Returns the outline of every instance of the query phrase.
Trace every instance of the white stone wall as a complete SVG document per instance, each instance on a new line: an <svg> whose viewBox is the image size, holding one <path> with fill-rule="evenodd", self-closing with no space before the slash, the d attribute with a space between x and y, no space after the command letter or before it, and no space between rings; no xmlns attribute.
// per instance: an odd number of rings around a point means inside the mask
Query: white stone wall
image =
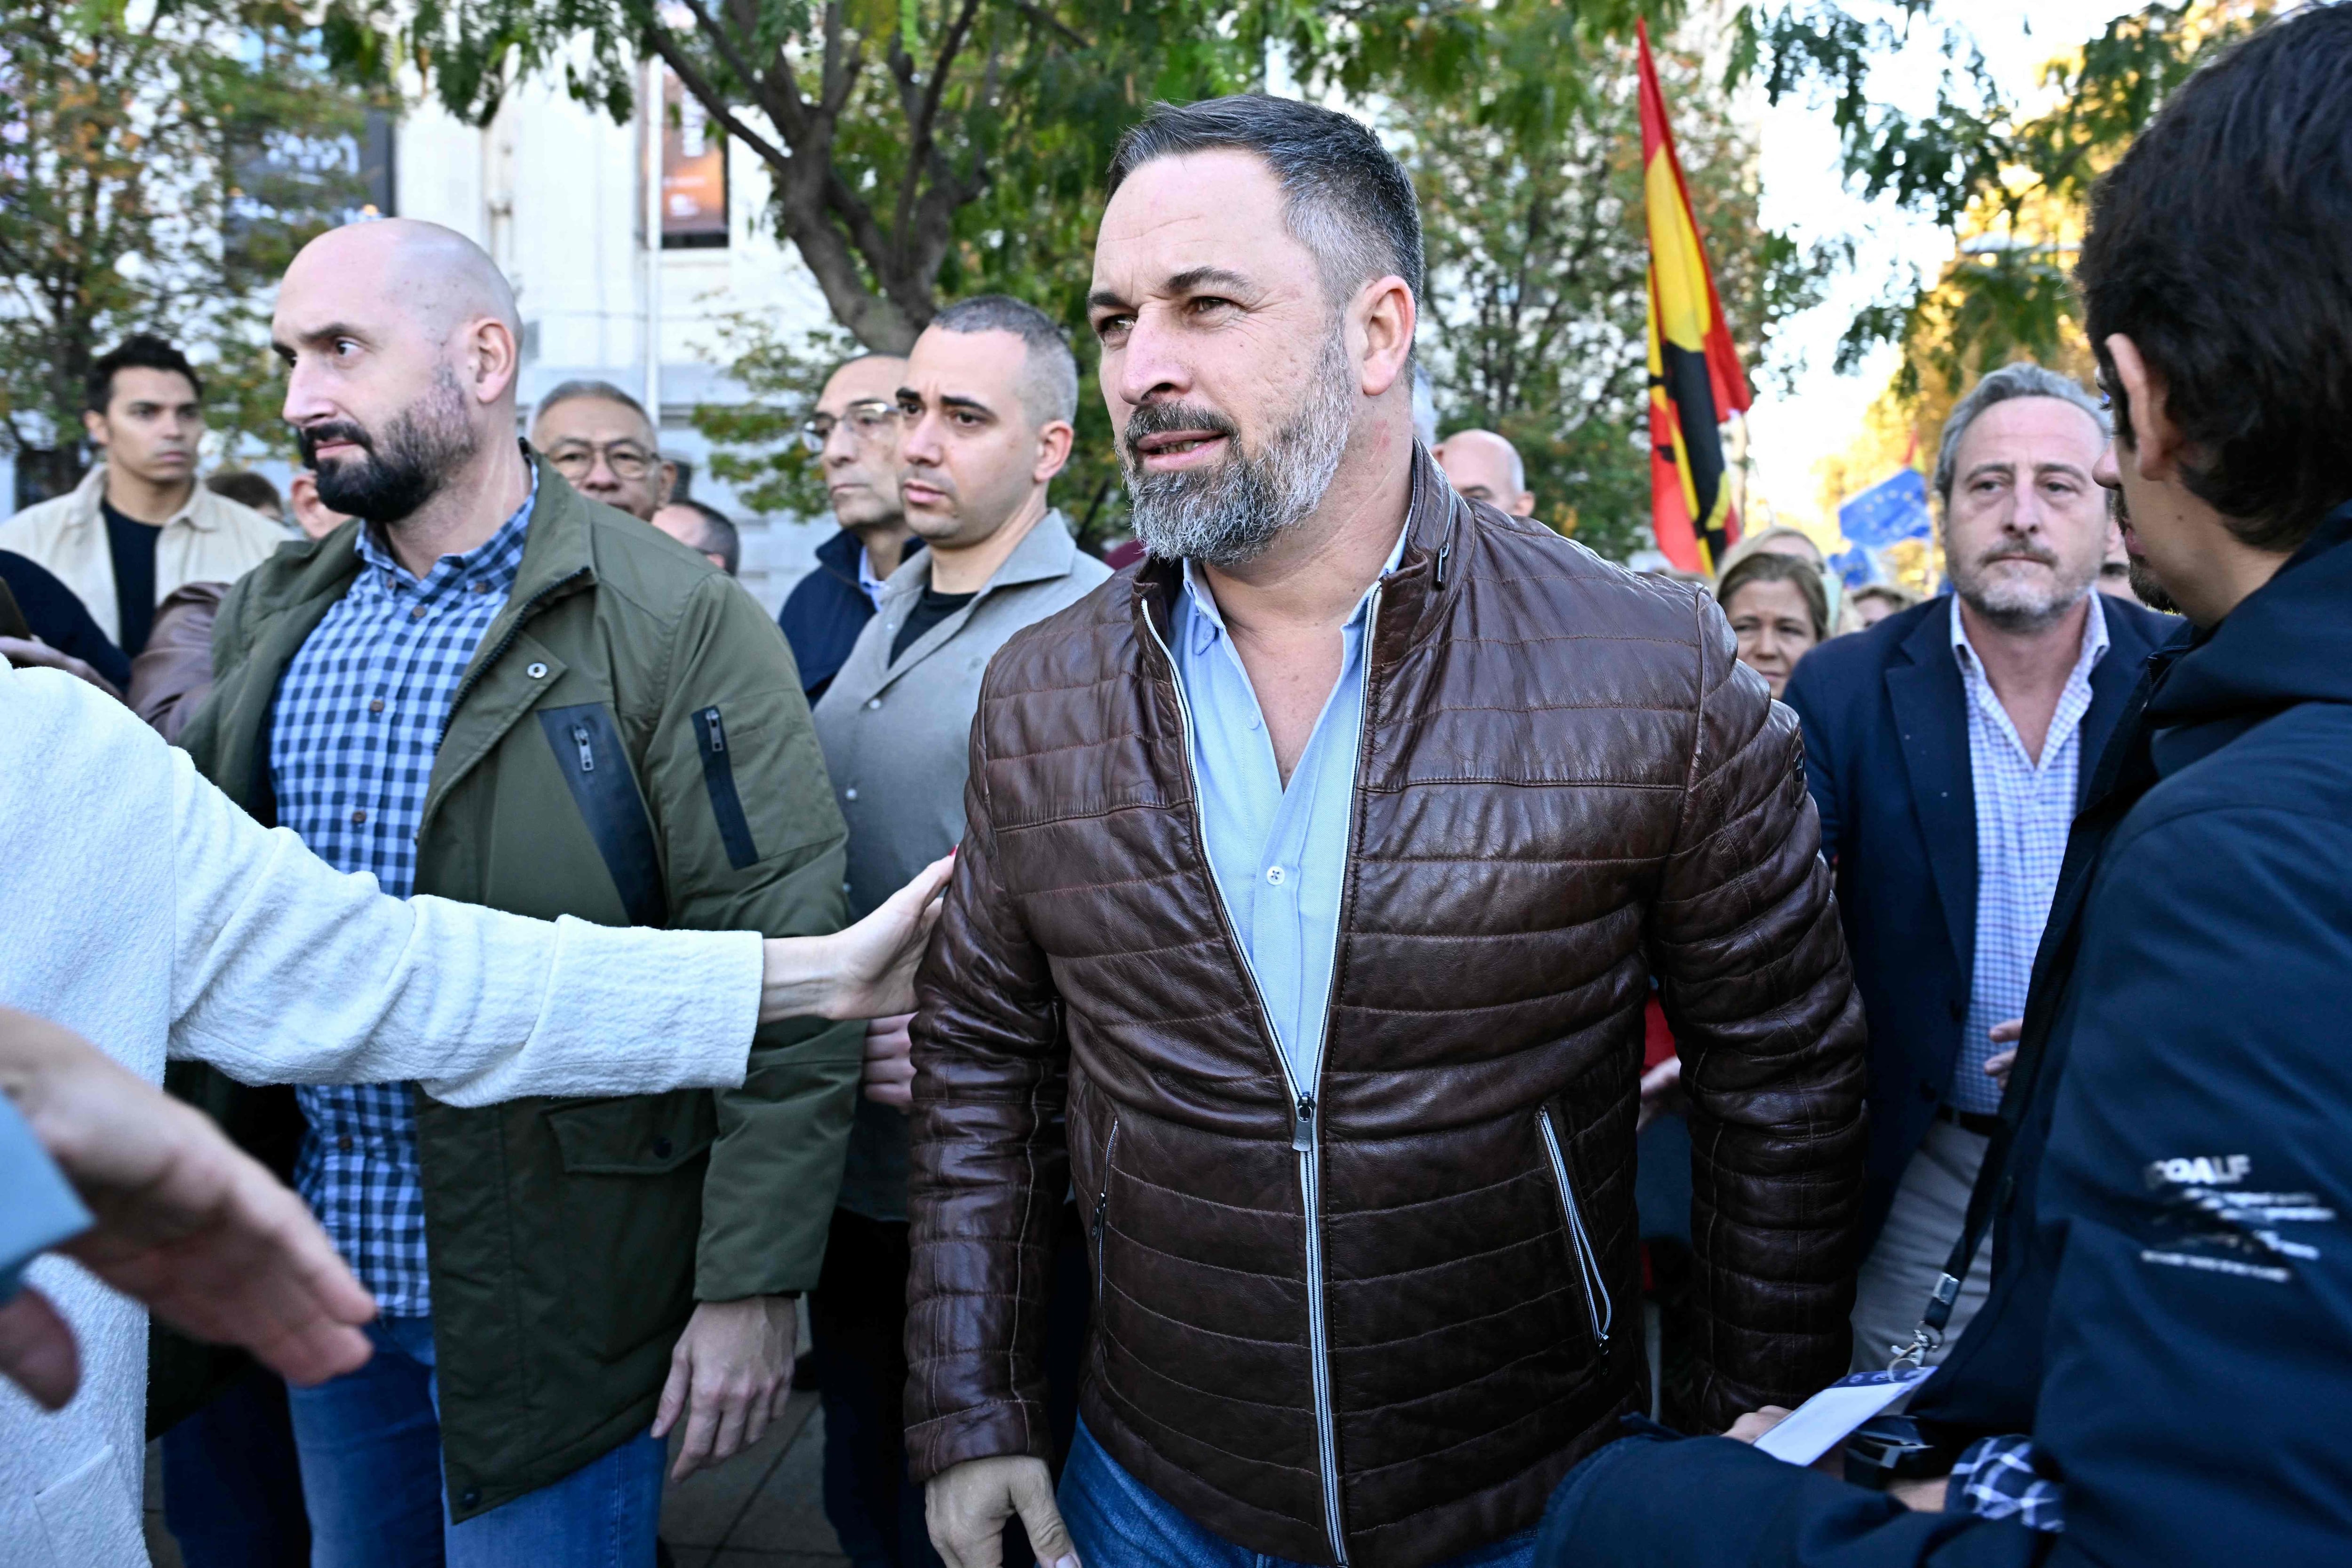
<svg viewBox="0 0 2352 1568"><path fill-rule="evenodd" d="M646 274L644 227L645 127L642 119L622 125L568 99L557 83L535 82L513 91L488 130L465 125L428 100L405 115L395 159L397 213L446 225L482 243L515 286L527 336L520 399L525 408L562 380L604 379L642 398L646 382ZM831 520L752 516L708 472L709 445L688 423L696 403L740 400L743 391L723 375L724 352L715 324L722 315L749 310L766 314L785 329L821 328L829 318L814 279L765 221L769 188L765 166L749 148L730 144L730 246L661 252L659 278L660 423L664 450L694 466L693 495L736 517L743 532L745 586L772 612L811 563L813 550L832 530Z"/></svg>

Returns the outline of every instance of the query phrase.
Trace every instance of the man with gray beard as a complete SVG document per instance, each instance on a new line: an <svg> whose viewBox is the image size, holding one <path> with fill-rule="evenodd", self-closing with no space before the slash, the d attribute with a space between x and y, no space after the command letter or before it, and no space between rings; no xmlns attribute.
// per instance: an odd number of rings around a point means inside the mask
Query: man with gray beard
<svg viewBox="0 0 2352 1568"><path fill-rule="evenodd" d="M1864 1234L1869 1251L1859 1282L1853 1370L1881 1370L1912 1333L1953 1252L2001 1100L2005 1071L2072 823L2142 663L2171 632L2166 618L2094 590L2114 523L2093 473L2109 437L2099 402L2070 379L2022 361L1992 371L1956 404L1943 429L1934 482L1952 592L1815 649L1799 664L1783 698L1804 724L1807 769L1870 1028L1872 1076ZM1988 1248L1957 1269L1943 1343L1955 1340L1986 1298L1992 1268Z"/></svg>
<svg viewBox="0 0 2352 1568"><path fill-rule="evenodd" d="M1762 1398L1790 1404L1844 1370L1861 1139L1862 1034L1790 716L1738 662L1728 626L1702 592L1622 571L1539 525L1459 497L1413 436L1410 377L1424 261L1411 182L1364 126L1322 109L1252 95L1153 111L1115 157L1089 298L1101 379L1149 560L1009 642L988 669L972 729L964 838L945 914L918 984L908 1333L909 1467L928 1483L930 1535L954 1568L992 1567L1013 1513L1045 1563L1342 1562L1379 1568L1522 1563L1551 1485L1646 1400L1631 1168L1646 999L1656 978L1687 1065L1696 1158L1700 1421L1720 1427ZM1054 1500L1041 1364L1053 1218L1076 1187L1097 1291L1078 1435Z"/></svg>

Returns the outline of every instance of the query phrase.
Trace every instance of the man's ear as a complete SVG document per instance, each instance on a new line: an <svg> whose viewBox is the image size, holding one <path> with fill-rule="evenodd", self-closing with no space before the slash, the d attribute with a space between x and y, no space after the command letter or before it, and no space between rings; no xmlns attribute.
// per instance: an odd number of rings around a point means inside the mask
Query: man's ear
<svg viewBox="0 0 2352 1568"><path fill-rule="evenodd" d="M2178 478L2185 440L2168 412L2168 388L2145 361L2133 340L2125 334L2112 334L2103 343L2124 397L2124 413L2129 439L2118 443L2118 462L2131 462L2144 480L2160 483Z"/></svg>
<svg viewBox="0 0 2352 1568"><path fill-rule="evenodd" d="M656 487L656 509L667 505L674 496L677 474L677 465L674 461L664 459L658 463L658 478Z"/></svg>
<svg viewBox="0 0 2352 1568"><path fill-rule="evenodd" d="M1048 482L1065 467L1072 452L1075 436L1074 427L1068 421L1055 420L1045 424L1039 431L1036 463L1033 468L1033 483L1043 484Z"/></svg>
<svg viewBox="0 0 2352 1568"><path fill-rule="evenodd" d="M510 390L519 371L519 346L515 334L507 323L493 316L476 319L467 329L467 375L473 397L480 403L493 403Z"/></svg>
<svg viewBox="0 0 2352 1568"><path fill-rule="evenodd" d="M1359 382L1363 395L1376 399L1390 391L1403 375L1411 353L1417 319L1417 303L1402 277L1390 274L1369 282L1359 293L1354 310L1355 327L1363 335Z"/></svg>
<svg viewBox="0 0 2352 1568"><path fill-rule="evenodd" d="M101 449L105 449L109 444L109 428L104 414L95 411L85 410L82 414L82 420L86 433L92 444Z"/></svg>

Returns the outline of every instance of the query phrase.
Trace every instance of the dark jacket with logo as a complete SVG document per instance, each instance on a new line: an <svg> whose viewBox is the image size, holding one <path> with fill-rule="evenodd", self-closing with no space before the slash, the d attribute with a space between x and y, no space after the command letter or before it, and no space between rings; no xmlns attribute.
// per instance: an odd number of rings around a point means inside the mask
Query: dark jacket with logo
<svg viewBox="0 0 2352 1568"><path fill-rule="evenodd" d="M1544 528L1460 499L1422 455L1402 553L1375 599L1325 1057L1318 1082L1291 1085L1203 853L1182 700L1166 643L1173 567L1134 568L1008 643L988 670L971 737L966 834L945 913L919 979L908 1404L910 1461L919 1477L979 1456L1045 1451L1042 1342L1052 1222L1073 1182L1091 1218L1098 1295L1081 1409L1095 1437L1144 1483L1227 1541L1292 1561L1413 1568L1531 1527L1557 1479L1644 1398L1633 1163L1644 1006L1658 977L1691 1090L1702 1399L1720 1417L1818 1385L1845 1365L1861 1138L1862 1027L1803 779L1795 720L1742 665L1719 610L1691 588L1625 573Z"/></svg>
<svg viewBox="0 0 2352 1568"><path fill-rule="evenodd" d="M1803 724L1807 779L1822 821L1822 847L1835 875L1840 912L1869 1025L1872 1087L1864 1216L1865 1248L1874 1239L1906 1168L1951 1083L1971 991L1978 904L1977 825L1965 691L1950 640L1954 600L1947 595L1888 617L1864 632L1832 640L1805 655L1784 696ZM2080 724L2077 802L2086 801L2095 766L2147 654L2182 623L2110 596L2102 601L2110 645L2091 674L2092 701Z"/></svg>
<svg viewBox="0 0 2352 1568"><path fill-rule="evenodd" d="M2019 1072L2042 1051L2038 1087L2013 1081L2011 1096L2049 1104L2048 1145L2018 1188L2033 1229L2021 1259L1998 1262L1994 1295L1923 1396L1948 1379L1938 1411L2021 1420L2066 1490L2063 1535L2037 1535L2012 1523L1920 1515L1720 1440L1618 1444L1572 1478L1555 1504L1550 1563L1654 1568L1742 1563L1876 1568L1927 1563L2336 1564L2352 1553L2352 1450L2340 1438L2352 1374L2352 1053L2343 1047L2352 985L2352 507L2330 517L2293 561L2209 634L2158 656L2145 708L2078 829L2038 966ZM2021 1369L2032 1385L2029 1406L1999 1393Z"/></svg>
<svg viewBox="0 0 2352 1568"><path fill-rule="evenodd" d="M700 556L624 514L581 497L545 463L516 586L469 665L434 764L417 851L416 890L540 917L795 935L832 931L841 922L845 835L787 647L754 601ZM473 1111L417 1100L445 1458L451 1508L461 1520L556 1479L648 1426L675 1340L696 1302L801 1291L815 1285L859 1074L859 1029L793 1019L760 1030L741 1089L584 1101L530 1099ZM275 821L267 756L276 692L285 667L360 569L353 523L321 541L289 544L230 591L215 632L216 685L183 740L206 775L266 824ZM250 1103L213 1082L196 1095L281 1156L294 1130L256 1103L292 1110L290 1095Z"/></svg>

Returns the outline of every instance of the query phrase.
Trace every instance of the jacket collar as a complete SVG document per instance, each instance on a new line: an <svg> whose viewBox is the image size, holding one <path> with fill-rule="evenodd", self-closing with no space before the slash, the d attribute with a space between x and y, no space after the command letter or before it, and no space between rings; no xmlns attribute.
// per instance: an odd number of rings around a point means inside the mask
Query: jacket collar
<svg viewBox="0 0 2352 1568"><path fill-rule="evenodd" d="M1412 451L1410 491L1402 538L1391 568L1379 580L1382 601L1367 662L1368 672L1378 672L1394 664L1414 645L1435 630L1453 595L1459 591L1462 568L1476 517L1475 507L1454 491L1425 448L1416 439ZM1135 613L1156 630L1164 643L1170 636L1170 613L1175 595L1182 591L1184 563L1149 557L1136 570L1130 591Z"/></svg>
<svg viewBox="0 0 2352 1568"><path fill-rule="evenodd" d="M2263 719L2306 702L2352 703L2352 625L2344 613L2352 598L2352 502L2325 517L2306 541L2263 587L2250 595L2214 628L2195 633L2168 664L2147 706L2147 723L2156 730L2152 754L2158 771L2168 775L2212 752Z"/></svg>
<svg viewBox="0 0 2352 1568"><path fill-rule="evenodd" d="M1000 590L1068 576L1079 550L1060 509L1052 508L1037 521L978 592L982 598ZM884 604L919 593L929 582L929 557L911 550L885 583Z"/></svg>
<svg viewBox="0 0 2352 1568"><path fill-rule="evenodd" d="M859 570L860 558L865 547L862 540L847 528L837 528L834 535L817 547L814 553L817 565L862 592ZM925 544L919 536L910 536L902 546L901 565L923 549Z"/></svg>
<svg viewBox="0 0 2352 1568"><path fill-rule="evenodd" d="M189 497L161 526L167 528L182 524L209 533L220 528L218 509L224 499L212 493L200 479L193 483ZM104 460L93 465L73 491L73 517L87 526L100 524L106 471Z"/></svg>
<svg viewBox="0 0 2352 1568"><path fill-rule="evenodd" d="M1972 973L1979 872L1974 794L1962 680L1952 645L1955 600L1948 594L1924 606L1891 659L1884 677L1922 838L1959 975Z"/></svg>

